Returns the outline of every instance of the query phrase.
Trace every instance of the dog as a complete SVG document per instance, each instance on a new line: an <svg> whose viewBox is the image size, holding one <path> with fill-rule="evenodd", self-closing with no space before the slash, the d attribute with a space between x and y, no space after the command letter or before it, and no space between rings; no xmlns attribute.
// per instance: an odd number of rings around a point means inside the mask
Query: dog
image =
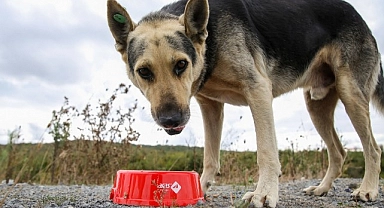
<svg viewBox="0 0 384 208"><path fill-rule="evenodd" d="M115 41L115 46L125 63L128 76L132 82L150 102L152 118L170 135L180 134L190 118L190 98L195 97L201 109L203 118L205 138L203 171L201 177L202 190L206 193L216 174L220 172L219 152L223 120L223 111L224 103L241 106L246 105L250 107L257 137L257 161L259 168L259 178L256 190L245 194L242 201L256 207L276 207L278 200L278 182L281 171L275 132L272 102L274 98L298 88L303 89L307 109L316 129L328 148L329 165L325 176L319 185L307 187L304 191L309 195L324 196L330 189L333 182L341 173L346 154L334 128L334 110L339 100L342 102L350 119L362 142L365 160L365 173L361 186L352 193L355 198L364 201L375 201L378 196L381 151L374 138L370 123L369 105L371 100L380 112L384 114L384 79L380 56L376 41L366 23L351 5L341 0L179 0L145 16L137 24L132 20L124 7L114 0L108 0L107 7L108 24Z"/></svg>

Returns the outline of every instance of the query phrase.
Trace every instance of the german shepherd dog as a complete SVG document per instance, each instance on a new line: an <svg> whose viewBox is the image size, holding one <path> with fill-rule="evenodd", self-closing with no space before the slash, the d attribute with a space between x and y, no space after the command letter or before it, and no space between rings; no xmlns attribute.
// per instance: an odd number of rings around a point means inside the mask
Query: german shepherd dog
<svg viewBox="0 0 384 208"><path fill-rule="evenodd" d="M361 186L352 193L355 198L364 201L375 201L378 196L381 151L374 138L370 123L369 104L371 99L380 112L384 114L384 77L376 41L366 23L351 5L341 0L181 0L163 7L159 11L150 13L137 23L133 22L126 10L114 0L108 0L108 24L116 43L115 48L122 56L129 77L132 82L150 102L152 118L170 135L180 134L190 118L189 106L191 97L195 97L202 111L205 133L204 162L201 180L202 189L205 193L220 168L219 157L220 142L223 123L223 107L225 102L234 105L248 105L252 113L257 139L257 161L259 168L259 178L256 190L245 194L242 201L256 207L275 207L278 201L278 181L281 174L274 123L272 104L273 98L301 87L305 97L306 105L313 123L328 148L329 165L325 176L319 186L311 186L303 190L308 194L319 196L326 195L335 179L341 174L346 155L334 127L334 112L338 99L342 102L350 119L362 142L365 160L365 173Z"/></svg>

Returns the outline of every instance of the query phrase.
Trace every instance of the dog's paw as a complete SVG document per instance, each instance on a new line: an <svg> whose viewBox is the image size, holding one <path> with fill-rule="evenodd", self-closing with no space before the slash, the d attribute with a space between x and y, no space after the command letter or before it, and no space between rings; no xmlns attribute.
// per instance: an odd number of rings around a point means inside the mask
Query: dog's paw
<svg viewBox="0 0 384 208"><path fill-rule="evenodd" d="M204 170L202 174L200 179L200 183L202 188L203 193L205 193L206 194L208 190L211 186L215 184L215 173L220 171L215 171L212 169L206 169L208 170Z"/></svg>
<svg viewBox="0 0 384 208"><path fill-rule="evenodd" d="M273 194L269 193L261 192L263 193L256 193L256 191L254 192L248 192L243 196L242 201L242 206L235 206L238 207L262 207L266 207L275 208L277 204L278 200L278 194L277 192Z"/></svg>
<svg viewBox="0 0 384 208"><path fill-rule="evenodd" d="M210 187L215 184L215 181L213 180L206 180L203 178L202 177L201 181L200 181L203 193L206 194Z"/></svg>
<svg viewBox="0 0 384 208"><path fill-rule="evenodd" d="M264 177L260 176L260 178L258 182L256 190L253 192L249 192L244 195L242 199L250 202L249 207L269 207L273 208L276 207L278 200L278 174L276 174L275 177L270 177L270 175L267 176L269 177Z"/></svg>
<svg viewBox="0 0 384 208"><path fill-rule="evenodd" d="M273 196L268 194L267 195L263 194L255 194L252 199L250 205L252 207L266 207L275 208L277 204L278 198L277 196Z"/></svg>
<svg viewBox="0 0 384 208"><path fill-rule="evenodd" d="M326 196L327 195L330 188L328 187L323 186L319 185L321 186L311 186L307 188L303 189L303 192L308 195L322 196Z"/></svg>
<svg viewBox="0 0 384 208"><path fill-rule="evenodd" d="M354 191L353 192L351 195L352 196L354 200L365 201L363 202L372 201L376 201L378 197L378 191L377 189L371 190L365 190L361 188L359 188Z"/></svg>

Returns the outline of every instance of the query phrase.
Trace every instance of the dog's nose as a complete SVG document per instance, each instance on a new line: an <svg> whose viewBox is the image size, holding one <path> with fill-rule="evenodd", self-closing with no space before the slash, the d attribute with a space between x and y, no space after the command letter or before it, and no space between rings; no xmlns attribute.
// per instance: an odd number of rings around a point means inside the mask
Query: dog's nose
<svg viewBox="0 0 384 208"><path fill-rule="evenodd" d="M155 120L157 124L164 128L165 131L170 135L180 134L183 130L185 126L189 119L190 113L189 115L189 110L188 108L184 108L179 105L175 103L167 103L158 108L155 108L155 110L151 111L152 115Z"/></svg>
<svg viewBox="0 0 384 208"><path fill-rule="evenodd" d="M163 126L165 128L169 128L178 127L182 122L182 117L181 113L177 112L173 112L175 113L169 114L167 113L163 115L159 115L158 120L161 126Z"/></svg>

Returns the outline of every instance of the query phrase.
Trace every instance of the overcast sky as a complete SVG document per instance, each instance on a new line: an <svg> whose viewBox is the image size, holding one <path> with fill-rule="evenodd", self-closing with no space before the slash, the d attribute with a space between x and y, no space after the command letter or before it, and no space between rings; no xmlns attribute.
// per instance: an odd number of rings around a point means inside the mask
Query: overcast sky
<svg viewBox="0 0 384 208"><path fill-rule="evenodd" d="M82 109L87 102L95 102L106 97L105 88L114 89L121 83L130 83L125 73L125 68L119 54L114 50L114 41L108 29L106 18L106 0L62 0L58 1L46 0L33 1L25 0L1 0L0 6L0 143L7 143L7 132L21 125L23 142L39 142L42 134L45 141L51 141L47 135L43 135L46 126L50 120L52 110L59 109L63 102L63 97L67 96L72 104ZM287 148L292 140L300 148L315 148L321 146L321 140L314 129L305 107L301 89L274 100L274 110L279 149ZM184 132L177 136L170 137L163 131L157 131L158 127L154 123L148 109L148 103L138 90L132 89L122 102L124 106L129 106L136 97L139 101L139 110L135 113L136 121L134 126L142 135L138 142L144 144L160 144L203 145L203 132L201 116L198 106L194 100L191 106L192 118ZM225 106L225 119L222 143L222 148L237 150L256 150L256 144L253 124L249 109L245 107ZM377 40L382 52L384 49L384 0L363 1L359 0L349 0L366 20ZM151 11L155 11L173 0L120 0L121 4L126 7L132 18L137 22L144 15ZM336 113L336 127L339 134L343 135L343 143L349 148L361 147L360 142L341 104L339 104ZM375 137L380 144L384 144L384 117L371 109L372 125ZM146 107L143 111L140 107Z"/></svg>

